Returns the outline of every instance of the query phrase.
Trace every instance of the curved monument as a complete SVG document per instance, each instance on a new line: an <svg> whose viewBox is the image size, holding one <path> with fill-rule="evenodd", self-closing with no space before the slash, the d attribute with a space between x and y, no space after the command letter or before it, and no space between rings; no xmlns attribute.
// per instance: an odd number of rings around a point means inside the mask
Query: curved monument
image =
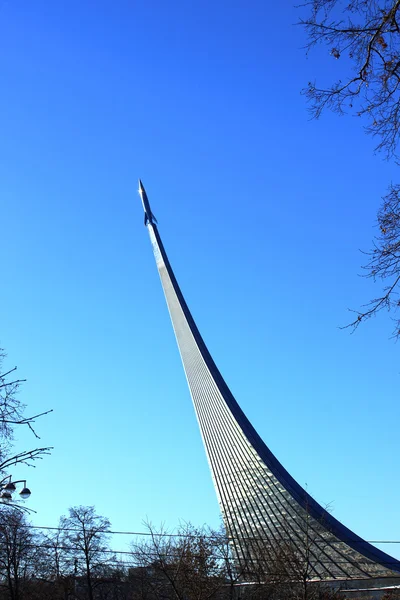
<svg viewBox="0 0 400 600"><path fill-rule="evenodd" d="M261 553L267 558L273 550L289 543L297 555L308 561L310 580L337 580L400 577L400 562L362 539L336 519L313 499L291 476L272 453L254 429L233 396L213 360L199 332L182 294L167 256L143 185L139 181L139 189L145 213L145 220L187 379L225 526L231 540L233 552L239 567Z"/></svg>

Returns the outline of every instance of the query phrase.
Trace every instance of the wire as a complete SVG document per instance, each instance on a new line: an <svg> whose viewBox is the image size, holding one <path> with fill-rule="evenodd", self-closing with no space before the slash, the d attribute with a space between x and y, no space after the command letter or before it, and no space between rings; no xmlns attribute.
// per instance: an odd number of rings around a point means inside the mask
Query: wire
<svg viewBox="0 0 400 600"><path fill-rule="evenodd" d="M164 538L183 538L196 539L200 536L205 539L215 540L219 535L200 535L180 533L154 532L116 531L110 530L108 531L104 531L105 534L116 535L123 535ZM25 526L28 528L58 531L80 532L82 529L72 528L67 528L44 526L38 526L30 524ZM361 540L373 544L400 544L400 540ZM346 540L339 540L335 539L331 540L324 539L321 535L321 540L327 543L347 543L351 542L356 543L361 541L359 539L353 540L349 538ZM272 540L267 538L255 537L244 537L240 537L240 541L253 541L268 542ZM237 538L230 536L223 538L227 541L232 541L239 538ZM289 537L286 541L290 541ZM317 541L319 538L315 537Z"/></svg>

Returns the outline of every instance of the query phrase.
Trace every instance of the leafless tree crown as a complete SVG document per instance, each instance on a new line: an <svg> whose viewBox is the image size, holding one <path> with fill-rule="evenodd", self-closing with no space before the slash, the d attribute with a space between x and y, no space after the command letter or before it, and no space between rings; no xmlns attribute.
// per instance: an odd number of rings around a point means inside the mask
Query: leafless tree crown
<svg viewBox="0 0 400 600"><path fill-rule="evenodd" d="M0 348L0 484L9 474L10 467L19 464L24 464L28 466L34 466L35 461L43 458L43 456L50 453L51 447L40 447L13 453L12 449L15 429L18 426L25 426L29 428L33 434L35 438L40 439L35 427L36 420L40 417L51 412L51 410L38 414L29 416L25 416L25 411L26 407L20 400L18 396L21 384L26 380L16 377L16 367L9 369L3 369L5 355L4 351Z"/></svg>
<svg viewBox="0 0 400 600"><path fill-rule="evenodd" d="M311 0L300 7L308 11L308 16L299 21L307 33L307 52L319 45L325 46L332 60L342 61L341 78L324 86L310 81L304 92L308 100L312 116L318 118L326 108L341 114L348 112L364 119L367 132L377 139L376 150L382 151L387 158L393 158L398 163L398 149L400 129L400 0ZM394 325L393 337L400 338L400 320L395 314L400 305L398 293L400 282L400 186L392 183L377 215L379 233L374 240L372 250L366 253L370 259L363 268L365 276L382 282L381 293L355 313L357 317L346 326L355 329L363 322L383 309L390 310Z"/></svg>
<svg viewBox="0 0 400 600"><path fill-rule="evenodd" d="M325 44L334 60L343 60L343 78L325 87L320 87L315 83L309 82L306 93L313 116L318 117L326 107L341 114L348 111L367 118L367 130L378 139L377 149L384 150L388 157L394 154L399 140L400 124L399 88L400 82L400 53L399 0L356 0L344 2L340 0L314 0L306 5L311 7L311 15L300 22L305 26L308 36L308 50L319 44Z"/></svg>

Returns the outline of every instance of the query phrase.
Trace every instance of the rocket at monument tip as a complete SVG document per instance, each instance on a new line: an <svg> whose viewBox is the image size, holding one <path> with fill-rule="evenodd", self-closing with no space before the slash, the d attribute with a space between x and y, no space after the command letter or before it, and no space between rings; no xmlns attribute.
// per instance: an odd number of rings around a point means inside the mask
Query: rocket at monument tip
<svg viewBox="0 0 400 600"><path fill-rule="evenodd" d="M139 187L138 191L141 198L144 211L144 221L145 227L148 223L152 225L157 222L157 220L153 213L152 213L147 195L141 180L139 178Z"/></svg>

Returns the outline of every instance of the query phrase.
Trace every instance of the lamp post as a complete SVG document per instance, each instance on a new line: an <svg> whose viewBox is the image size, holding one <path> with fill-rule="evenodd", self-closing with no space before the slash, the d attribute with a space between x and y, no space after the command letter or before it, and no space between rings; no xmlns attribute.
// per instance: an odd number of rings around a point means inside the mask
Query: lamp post
<svg viewBox="0 0 400 600"><path fill-rule="evenodd" d="M20 483L24 484L22 488L19 492L19 496L24 500L30 497L31 492L26 486L26 480L20 480L12 481L12 476L6 476L0 483L0 501L4 503L10 502L13 498L13 493L17 490L16 484Z"/></svg>

